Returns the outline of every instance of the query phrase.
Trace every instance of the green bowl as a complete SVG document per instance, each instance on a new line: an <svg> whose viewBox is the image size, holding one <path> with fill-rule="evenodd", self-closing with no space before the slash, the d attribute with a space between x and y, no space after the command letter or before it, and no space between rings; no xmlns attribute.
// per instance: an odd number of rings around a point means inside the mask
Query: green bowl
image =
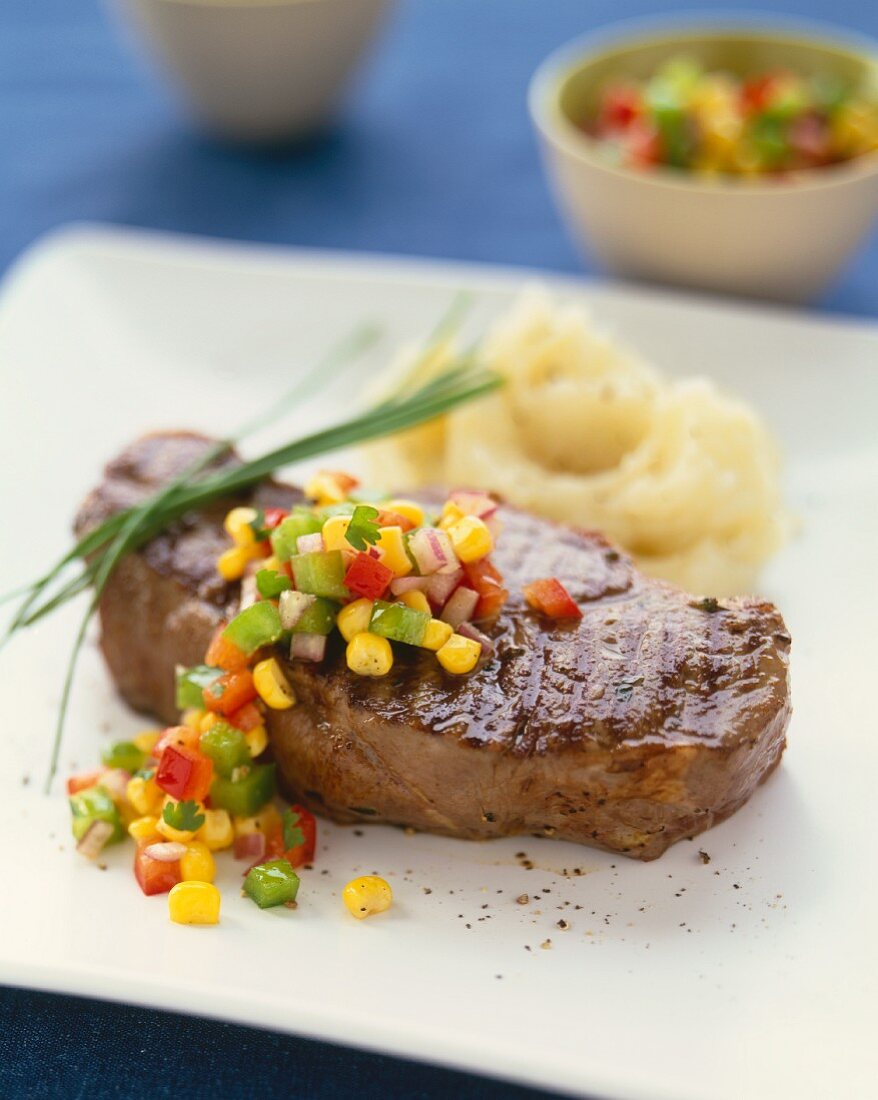
<svg viewBox="0 0 878 1100"><path fill-rule="evenodd" d="M687 53L710 70L725 69L742 76L784 66L807 75L821 73L878 88L878 54L872 42L855 43L783 30L715 27L656 31L612 39L599 45L577 42L555 53L537 70L530 87L530 108L561 210L586 248L616 274L729 293L799 302L808 300L824 289L868 230L878 210L878 153L870 153L841 164L805 170L783 180L732 176L702 176L664 167L646 172L609 165L579 123L593 114L603 85L620 77L647 78L668 58Z"/></svg>

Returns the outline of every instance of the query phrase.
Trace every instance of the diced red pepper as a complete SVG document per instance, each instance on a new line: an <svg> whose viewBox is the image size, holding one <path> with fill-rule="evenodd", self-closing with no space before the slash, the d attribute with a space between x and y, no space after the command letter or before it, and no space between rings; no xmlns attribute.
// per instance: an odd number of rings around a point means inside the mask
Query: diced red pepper
<svg viewBox="0 0 878 1100"><path fill-rule="evenodd" d="M509 591L503 586L503 576L487 558L475 562L462 564L470 586L480 595L473 618L479 620L491 618L498 614L508 599Z"/></svg>
<svg viewBox="0 0 878 1100"><path fill-rule="evenodd" d="M177 748L184 748L194 751L198 750L200 732L188 726L178 726L168 728L159 739L152 751L152 755L155 759L160 760L165 749L172 745Z"/></svg>
<svg viewBox="0 0 878 1100"><path fill-rule="evenodd" d="M266 530L274 530L289 514L285 509L274 507L270 507L263 510L263 528ZM265 556L269 556L272 552L271 544L269 540L263 540L259 545L260 549Z"/></svg>
<svg viewBox="0 0 878 1100"><path fill-rule="evenodd" d="M778 74L766 74L746 80L740 92L742 106L745 113L756 113L765 109L773 98L778 82Z"/></svg>
<svg viewBox="0 0 878 1100"><path fill-rule="evenodd" d="M203 801L208 794L213 777L213 762L202 753L170 745L163 751L156 774L156 785L177 801L193 800L199 802Z"/></svg>
<svg viewBox="0 0 878 1100"><path fill-rule="evenodd" d="M379 508L376 522L382 527L398 526L405 532L414 529L415 525L409 518L393 511Z"/></svg>
<svg viewBox="0 0 878 1100"><path fill-rule="evenodd" d="M555 577L536 581L524 586L524 595L530 606L552 618L582 618L582 612L562 584Z"/></svg>
<svg viewBox="0 0 878 1100"><path fill-rule="evenodd" d="M67 791L68 795L73 795L81 791L92 787L99 783L101 776L103 775L104 769L97 770L72 776L67 779Z"/></svg>
<svg viewBox="0 0 878 1100"><path fill-rule="evenodd" d="M257 694L249 668L233 672L227 672L208 688L203 689L204 706L209 710L228 716L255 698Z"/></svg>
<svg viewBox="0 0 878 1100"><path fill-rule="evenodd" d="M636 86L621 84L607 88L601 103L599 125L603 128L615 130L627 128L633 120L639 117L643 111L643 105L642 94Z"/></svg>
<svg viewBox="0 0 878 1100"><path fill-rule="evenodd" d="M394 576L394 571L379 560L364 552L358 552L354 558L344 577L344 585L352 594L372 600L377 600L383 595Z"/></svg>
<svg viewBox="0 0 878 1100"><path fill-rule="evenodd" d="M143 893L148 896L169 892L182 878L179 861L171 862L166 862L153 859L147 855L144 847L139 846L135 852L134 863L134 874Z"/></svg>
<svg viewBox="0 0 878 1100"><path fill-rule="evenodd" d="M662 146L659 131L654 125L643 120L637 120L631 124L626 132L625 141L625 147L627 154L626 162L629 167L638 168L650 167L659 164L662 159Z"/></svg>
<svg viewBox="0 0 878 1100"><path fill-rule="evenodd" d="M238 729L246 733L264 724L264 717L255 702L249 702L227 716L228 723Z"/></svg>
<svg viewBox="0 0 878 1100"><path fill-rule="evenodd" d="M221 623L215 632L205 655L205 664L231 672L238 671L247 667L249 662L248 656L234 643L222 636L227 624Z"/></svg>

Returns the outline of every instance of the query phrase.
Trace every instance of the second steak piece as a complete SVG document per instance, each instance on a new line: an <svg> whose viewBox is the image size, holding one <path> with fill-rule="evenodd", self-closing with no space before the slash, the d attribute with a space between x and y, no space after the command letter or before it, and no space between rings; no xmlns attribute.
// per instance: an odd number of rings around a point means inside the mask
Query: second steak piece
<svg viewBox="0 0 878 1100"><path fill-rule="evenodd" d="M503 507L504 530L494 557L513 596L489 632L497 648L489 664L464 678L447 675L429 653L398 646L392 672L382 679L360 679L346 668L341 640L335 639L323 664L286 663L300 703L289 711L268 713L268 731L285 789L299 801L339 821L390 822L465 838L538 832L651 860L680 838L693 836L738 809L776 765L783 751L790 710L787 660L790 639L780 614L770 603L747 598L707 603L641 573L601 536L567 528ZM212 556L223 545L220 508L167 535L124 563L102 600L103 647L125 697L172 720L168 691L156 674L199 659L215 623L235 610L235 586L204 590L213 582L189 553L199 548ZM108 479L89 501L98 515L129 489L172 474L181 437L152 437L148 449L142 441L108 468ZM584 612L578 623L550 623L528 608L521 594L523 584L550 575L560 579ZM150 640L149 676L137 662ZM264 491L276 502L284 487L268 486ZM139 614L129 615L135 595Z"/></svg>

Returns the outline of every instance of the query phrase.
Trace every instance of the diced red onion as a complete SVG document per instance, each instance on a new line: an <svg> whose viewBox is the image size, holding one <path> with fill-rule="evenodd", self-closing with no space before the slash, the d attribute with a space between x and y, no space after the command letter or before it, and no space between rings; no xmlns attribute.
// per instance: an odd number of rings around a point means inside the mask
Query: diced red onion
<svg viewBox="0 0 878 1100"><path fill-rule="evenodd" d="M158 842L147 846L144 850L144 854L150 858L160 862L177 862L186 852L186 846L182 843L168 841L170 842Z"/></svg>
<svg viewBox="0 0 878 1100"><path fill-rule="evenodd" d="M498 516L493 516L482 519L491 534L492 540L496 543L499 538L503 528L503 522Z"/></svg>
<svg viewBox="0 0 878 1100"><path fill-rule="evenodd" d="M109 822L101 820L95 820L91 824L76 845L76 850L86 858L95 859L103 849L113 833L113 827Z"/></svg>
<svg viewBox="0 0 878 1100"><path fill-rule="evenodd" d="M316 601L316 596L291 590L281 593L279 601L279 611L282 627L288 630L293 628L298 622L302 616Z"/></svg>
<svg viewBox="0 0 878 1100"><path fill-rule="evenodd" d="M100 786L104 787L114 800L123 800L126 796L128 783L132 774L120 768L109 768L103 771L98 781Z"/></svg>
<svg viewBox="0 0 878 1100"><path fill-rule="evenodd" d="M457 632L463 636L479 643L482 648L480 659L484 659L493 656L494 650L494 643L490 638L479 630L471 622L465 622L456 628Z"/></svg>
<svg viewBox="0 0 878 1100"><path fill-rule="evenodd" d="M453 593L441 611L440 618L456 630L460 625L470 619L474 612L479 600L478 592L464 586L459 586Z"/></svg>
<svg viewBox="0 0 878 1100"><path fill-rule="evenodd" d="M252 860L259 861L264 857L266 849L266 837L261 831L237 836L234 841L234 858L240 860Z"/></svg>
<svg viewBox="0 0 878 1100"><path fill-rule="evenodd" d="M444 531L430 527L423 527L414 532L409 539L408 547L421 575L426 576L432 575L445 567L456 568L458 563L450 538Z"/></svg>
<svg viewBox="0 0 878 1100"><path fill-rule="evenodd" d="M299 554L315 552L319 552L324 550L324 544L322 535L318 532L317 533L307 534L299 536L297 540L297 550Z"/></svg>
<svg viewBox="0 0 878 1100"><path fill-rule="evenodd" d="M322 661L325 656L327 641L326 636L312 633L294 633L291 642L290 654L291 658L316 662Z"/></svg>
<svg viewBox="0 0 878 1100"><path fill-rule="evenodd" d="M458 568L454 573L438 573L428 578L429 582L425 591L426 595L432 606L436 609L443 607L454 590L459 585L463 578L463 570Z"/></svg>
<svg viewBox="0 0 878 1100"><path fill-rule="evenodd" d="M390 583L390 588L393 595L402 595L407 592L418 590L425 591L430 583L431 578L418 576L408 576L404 577L396 578Z"/></svg>
<svg viewBox="0 0 878 1100"><path fill-rule="evenodd" d="M465 514L472 515L485 520L496 512L498 505L488 494L472 490L456 490L450 494L450 500Z"/></svg>

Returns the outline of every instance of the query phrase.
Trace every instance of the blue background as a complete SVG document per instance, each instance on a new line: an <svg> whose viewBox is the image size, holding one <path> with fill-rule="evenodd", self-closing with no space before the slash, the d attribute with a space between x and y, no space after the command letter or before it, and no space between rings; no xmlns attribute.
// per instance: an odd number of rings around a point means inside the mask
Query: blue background
<svg viewBox="0 0 878 1100"><path fill-rule="evenodd" d="M0 271L42 232L72 220L86 219L278 243L506 262L571 272L584 267L557 218L543 181L524 104L527 81L540 60L563 41L612 21L692 8L665 0L411 0L400 4L331 134L291 153L260 155L221 148L201 138L182 120L162 87L138 61L96 0L4 0L0 7ZM267 1033L139 1010L12 990L0 991L0 1094L4 1097L246 1097L278 1092L299 1097L524 1097L538 1094L443 1071ZM878 315L878 236L874 235L821 305L834 311ZM765 6L787 16L823 19L872 35L878 34L876 0L783 0Z"/></svg>

